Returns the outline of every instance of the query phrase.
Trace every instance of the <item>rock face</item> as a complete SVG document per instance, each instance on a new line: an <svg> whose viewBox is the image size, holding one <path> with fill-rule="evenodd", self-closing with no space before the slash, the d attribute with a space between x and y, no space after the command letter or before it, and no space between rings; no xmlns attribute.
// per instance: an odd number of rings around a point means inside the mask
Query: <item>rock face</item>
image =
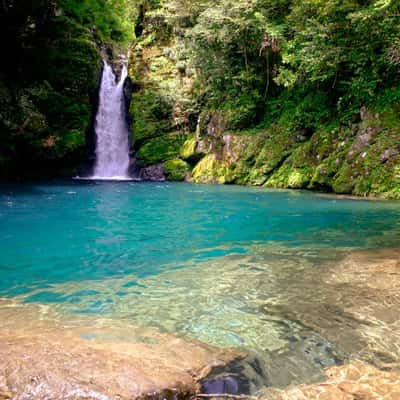
<svg viewBox="0 0 400 400"><path fill-rule="evenodd" d="M321 190L331 192L364 196L370 195L391 198L400 198L400 152L397 144L400 133L400 126L389 128L391 119L395 116L396 112L371 116L359 124L355 124L351 130L341 127L328 132L316 132L307 140L298 142L297 137L278 125L272 130L255 133L225 133L217 138L208 136L194 140L189 138L183 147L182 156L193 158L193 154L200 154L200 161L194 163L192 178L193 182L210 183L234 183L283 188ZM206 154L201 158L201 152Z"/></svg>
<svg viewBox="0 0 400 400"><path fill-rule="evenodd" d="M140 178L146 181L164 181L166 180L164 172L164 168L163 164L159 164L151 166L142 169Z"/></svg>
<svg viewBox="0 0 400 400"><path fill-rule="evenodd" d="M164 170L166 174L167 179L171 181L184 181L189 171L189 166L185 161L178 159L176 160L170 160L165 163L164 164Z"/></svg>
<svg viewBox="0 0 400 400"><path fill-rule="evenodd" d="M91 399L104 400L111 399L172 398L176 399L193 397L198 389L198 380L205 377L214 365L223 365L241 355L229 351L223 352L199 343L189 343L169 335L158 335L154 344L140 343L102 343L85 340L78 337L66 335L64 331L53 329L44 331L28 332L0 330L0 399Z"/></svg>

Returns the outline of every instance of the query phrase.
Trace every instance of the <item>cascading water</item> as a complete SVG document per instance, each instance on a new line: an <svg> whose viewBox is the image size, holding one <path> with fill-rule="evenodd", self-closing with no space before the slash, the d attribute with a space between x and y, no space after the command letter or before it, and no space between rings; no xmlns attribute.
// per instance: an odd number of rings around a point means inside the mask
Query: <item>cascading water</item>
<svg viewBox="0 0 400 400"><path fill-rule="evenodd" d="M129 143L129 132L125 116L124 94L123 90L124 82L127 76L127 69L125 65L123 67L120 79L118 83L111 66L104 62L104 66L99 97L99 107L96 119L95 129L97 138L96 149L96 161L93 179L123 180L130 179L128 172L130 160L129 153L130 148Z"/></svg>

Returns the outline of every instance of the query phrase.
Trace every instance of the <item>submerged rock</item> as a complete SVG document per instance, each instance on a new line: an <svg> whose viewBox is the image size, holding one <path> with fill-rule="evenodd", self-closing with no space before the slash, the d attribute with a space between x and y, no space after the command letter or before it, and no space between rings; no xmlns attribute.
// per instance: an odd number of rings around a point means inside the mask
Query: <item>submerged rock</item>
<svg viewBox="0 0 400 400"><path fill-rule="evenodd" d="M385 249L370 251L355 251L348 253L338 262L332 263L329 276L326 281L330 285L337 287L345 285L351 285L358 289L356 294L350 299L338 290L338 295L341 299L343 310L349 317L359 322L356 330L363 340L363 349L354 352L353 356L364 361L353 360L346 364L326 369L327 381L313 384L292 386L287 389L266 389L262 397L266 400L312 400L316 399L333 400L356 400L360 399L369 400L394 400L400 399L400 376L399 351L400 347L399 336L400 327L398 319L398 295L400 288L399 280L400 274L400 249ZM318 330L321 321L311 321L304 321ZM339 333L337 340L343 344L343 340L339 338Z"/></svg>
<svg viewBox="0 0 400 400"><path fill-rule="evenodd" d="M169 335L158 335L157 340L152 343L137 342L133 343L106 343L84 340L76 336L67 335L63 330L49 328L45 330L31 331L0 330L0 399L95 399L100 400L115 399L168 398L180 399L194 396L198 389L198 381L206 376L215 364L224 364L240 357L239 353L219 350L198 342L191 343Z"/></svg>
<svg viewBox="0 0 400 400"><path fill-rule="evenodd" d="M263 397L266 400L310 400L314 399L333 400L355 400L359 399L368 400L395 400L400 398L400 372L387 372L381 371L370 365L358 362L355 362L344 366L330 368L327 372L328 377L328 381L319 384L299 386L291 388L287 390L270 390L265 393Z"/></svg>

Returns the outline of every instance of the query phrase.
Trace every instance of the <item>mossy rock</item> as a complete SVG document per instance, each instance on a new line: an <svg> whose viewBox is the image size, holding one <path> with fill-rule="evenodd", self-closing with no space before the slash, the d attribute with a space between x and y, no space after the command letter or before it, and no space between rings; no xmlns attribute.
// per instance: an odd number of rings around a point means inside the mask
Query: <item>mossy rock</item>
<svg viewBox="0 0 400 400"><path fill-rule="evenodd" d="M196 165L192 172L192 178L193 182L200 183L213 183L224 184L231 181L231 172L228 166L224 161L217 158L215 154L208 154Z"/></svg>
<svg viewBox="0 0 400 400"><path fill-rule="evenodd" d="M184 161L180 159L176 159L174 160L170 160L164 163L164 172L167 179L167 180L174 181L184 181L187 175L190 170L190 168L189 164Z"/></svg>
<svg viewBox="0 0 400 400"><path fill-rule="evenodd" d="M298 168L294 167L287 163L273 173L271 177L267 181L265 185L267 187L289 188L292 189L306 189L310 183L311 177L311 172L309 168Z"/></svg>
<svg viewBox="0 0 400 400"><path fill-rule="evenodd" d="M296 189L306 188L308 185L310 181L310 177L309 176L308 171L300 170L293 170L288 177L288 180L287 185L289 188Z"/></svg>
<svg viewBox="0 0 400 400"><path fill-rule="evenodd" d="M183 160L192 161L199 157L198 153L196 151L197 146L197 142L195 138L193 137L189 137L183 144L180 150L180 156Z"/></svg>

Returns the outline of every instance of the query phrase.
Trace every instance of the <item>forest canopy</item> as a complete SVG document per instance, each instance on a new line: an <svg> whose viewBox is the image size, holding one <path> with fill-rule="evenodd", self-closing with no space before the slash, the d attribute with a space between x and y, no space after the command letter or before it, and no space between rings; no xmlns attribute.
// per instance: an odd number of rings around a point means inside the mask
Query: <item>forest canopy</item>
<svg viewBox="0 0 400 400"><path fill-rule="evenodd" d="M362 1L350 0L249 0L233 1L229 0L190 2L183 0L165 1L160 11L170 16L171 24L185 28L185 51L190 61L197 69L203 84L209 89L208 95L217 104L224 103L224 107L238 110L239 115L232 117L232 128L242 129L264 119L276 119L283 108L294 118L301 119L297 123L312 126L334 114L346 120L363 106L378 105L384 107L400 101L399 81L400 71L400 2L395 0Z"/></svg>

